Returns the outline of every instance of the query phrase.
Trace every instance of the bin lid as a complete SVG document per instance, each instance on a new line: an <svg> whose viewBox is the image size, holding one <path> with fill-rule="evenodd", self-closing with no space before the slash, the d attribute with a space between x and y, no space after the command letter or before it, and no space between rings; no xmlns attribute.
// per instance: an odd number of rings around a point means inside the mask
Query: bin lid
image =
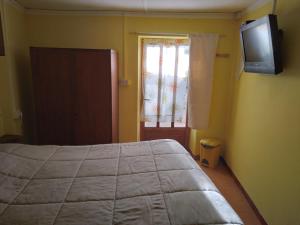
<svg viewBox="0 0 300 225"><path fill-rule="evenodd" d="M220 145L221 145L222 142L218 139L214 138L205 138L200 140L200 144L207 147L216 147Z"/></svg>

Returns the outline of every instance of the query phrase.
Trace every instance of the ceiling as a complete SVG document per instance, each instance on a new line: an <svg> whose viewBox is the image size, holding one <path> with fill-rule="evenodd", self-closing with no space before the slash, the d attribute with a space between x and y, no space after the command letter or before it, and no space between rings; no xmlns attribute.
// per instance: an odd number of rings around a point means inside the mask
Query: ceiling
<svg viewBox="0 0 300 225"><path fill-rule="evenodd" d="M207 12L214 13L233 13L241 11L245 9L251 5L262 0L14 0L18 3L27 9L50 10L66 10L73 11L77 10L84 11L115 11L138 12L162 12L195 13Z"/></svg>

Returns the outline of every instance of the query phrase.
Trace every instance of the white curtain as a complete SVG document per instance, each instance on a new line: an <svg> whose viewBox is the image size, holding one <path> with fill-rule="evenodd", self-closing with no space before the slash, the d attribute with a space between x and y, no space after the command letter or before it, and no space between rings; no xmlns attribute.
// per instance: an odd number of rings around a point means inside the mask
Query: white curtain
<svg viewBox="0 0 300 225"><path fill-rule="evenodd" d="M209 117L210 111L212 90L214 70L214 64L215 60L218 41L218 34L201 34L197 35L190 35L190 75L189 80L188 103L188 127L195 129L204 129L208 128L209 122Z"/></svg>
<svg viewBox="0 0 300 225"><path fill-rule="evenodd" d="M242 73L243 73L244 69L244 60L242 47L239 45L236 58L237 64L235 72L235 76L236 80L239 80Z"/></svg>

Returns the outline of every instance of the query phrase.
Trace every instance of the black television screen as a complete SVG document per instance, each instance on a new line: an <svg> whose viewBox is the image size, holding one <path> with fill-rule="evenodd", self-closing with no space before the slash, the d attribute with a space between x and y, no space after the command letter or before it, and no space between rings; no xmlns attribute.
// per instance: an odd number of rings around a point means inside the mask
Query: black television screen
<svg viewBox="0 0 300 225"><path fill-rule="evenodd" d="M277 25L277 20L275 15L269 15L262 18L252 22L246 24L241 27L241 35L243 48L244 58L244 70L247 72L261 73L270 74L277 74L282 72L282 68L281 64L280 55L279 31Z"/></svg>

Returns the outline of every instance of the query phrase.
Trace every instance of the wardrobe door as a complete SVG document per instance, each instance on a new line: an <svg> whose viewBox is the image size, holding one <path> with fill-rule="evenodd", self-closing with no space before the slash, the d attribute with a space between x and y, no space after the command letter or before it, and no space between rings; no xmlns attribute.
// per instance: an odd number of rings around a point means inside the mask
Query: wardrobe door
<svg viewBox="0 0 300 225"><path fill-rule="evenodd" d="M74 50L75 57L75 61L74 65L75 69L74 90L74 99L75 97L74 111L75 115L74 120L74 142L78 145L93 144L112 143L112 116L111 108L112 110L111 101L111 75L110 50Z"/></svg>
<svg viewBox="0 0 300 225"><path fill-rule="evenodd" d="M31 55L34 90L35 108L37 128L37 144L46 144L67 145L72 144L72 122L73 118L72 105L72 56L70 50L62 49L38 48L31 48Z"/></svg>

